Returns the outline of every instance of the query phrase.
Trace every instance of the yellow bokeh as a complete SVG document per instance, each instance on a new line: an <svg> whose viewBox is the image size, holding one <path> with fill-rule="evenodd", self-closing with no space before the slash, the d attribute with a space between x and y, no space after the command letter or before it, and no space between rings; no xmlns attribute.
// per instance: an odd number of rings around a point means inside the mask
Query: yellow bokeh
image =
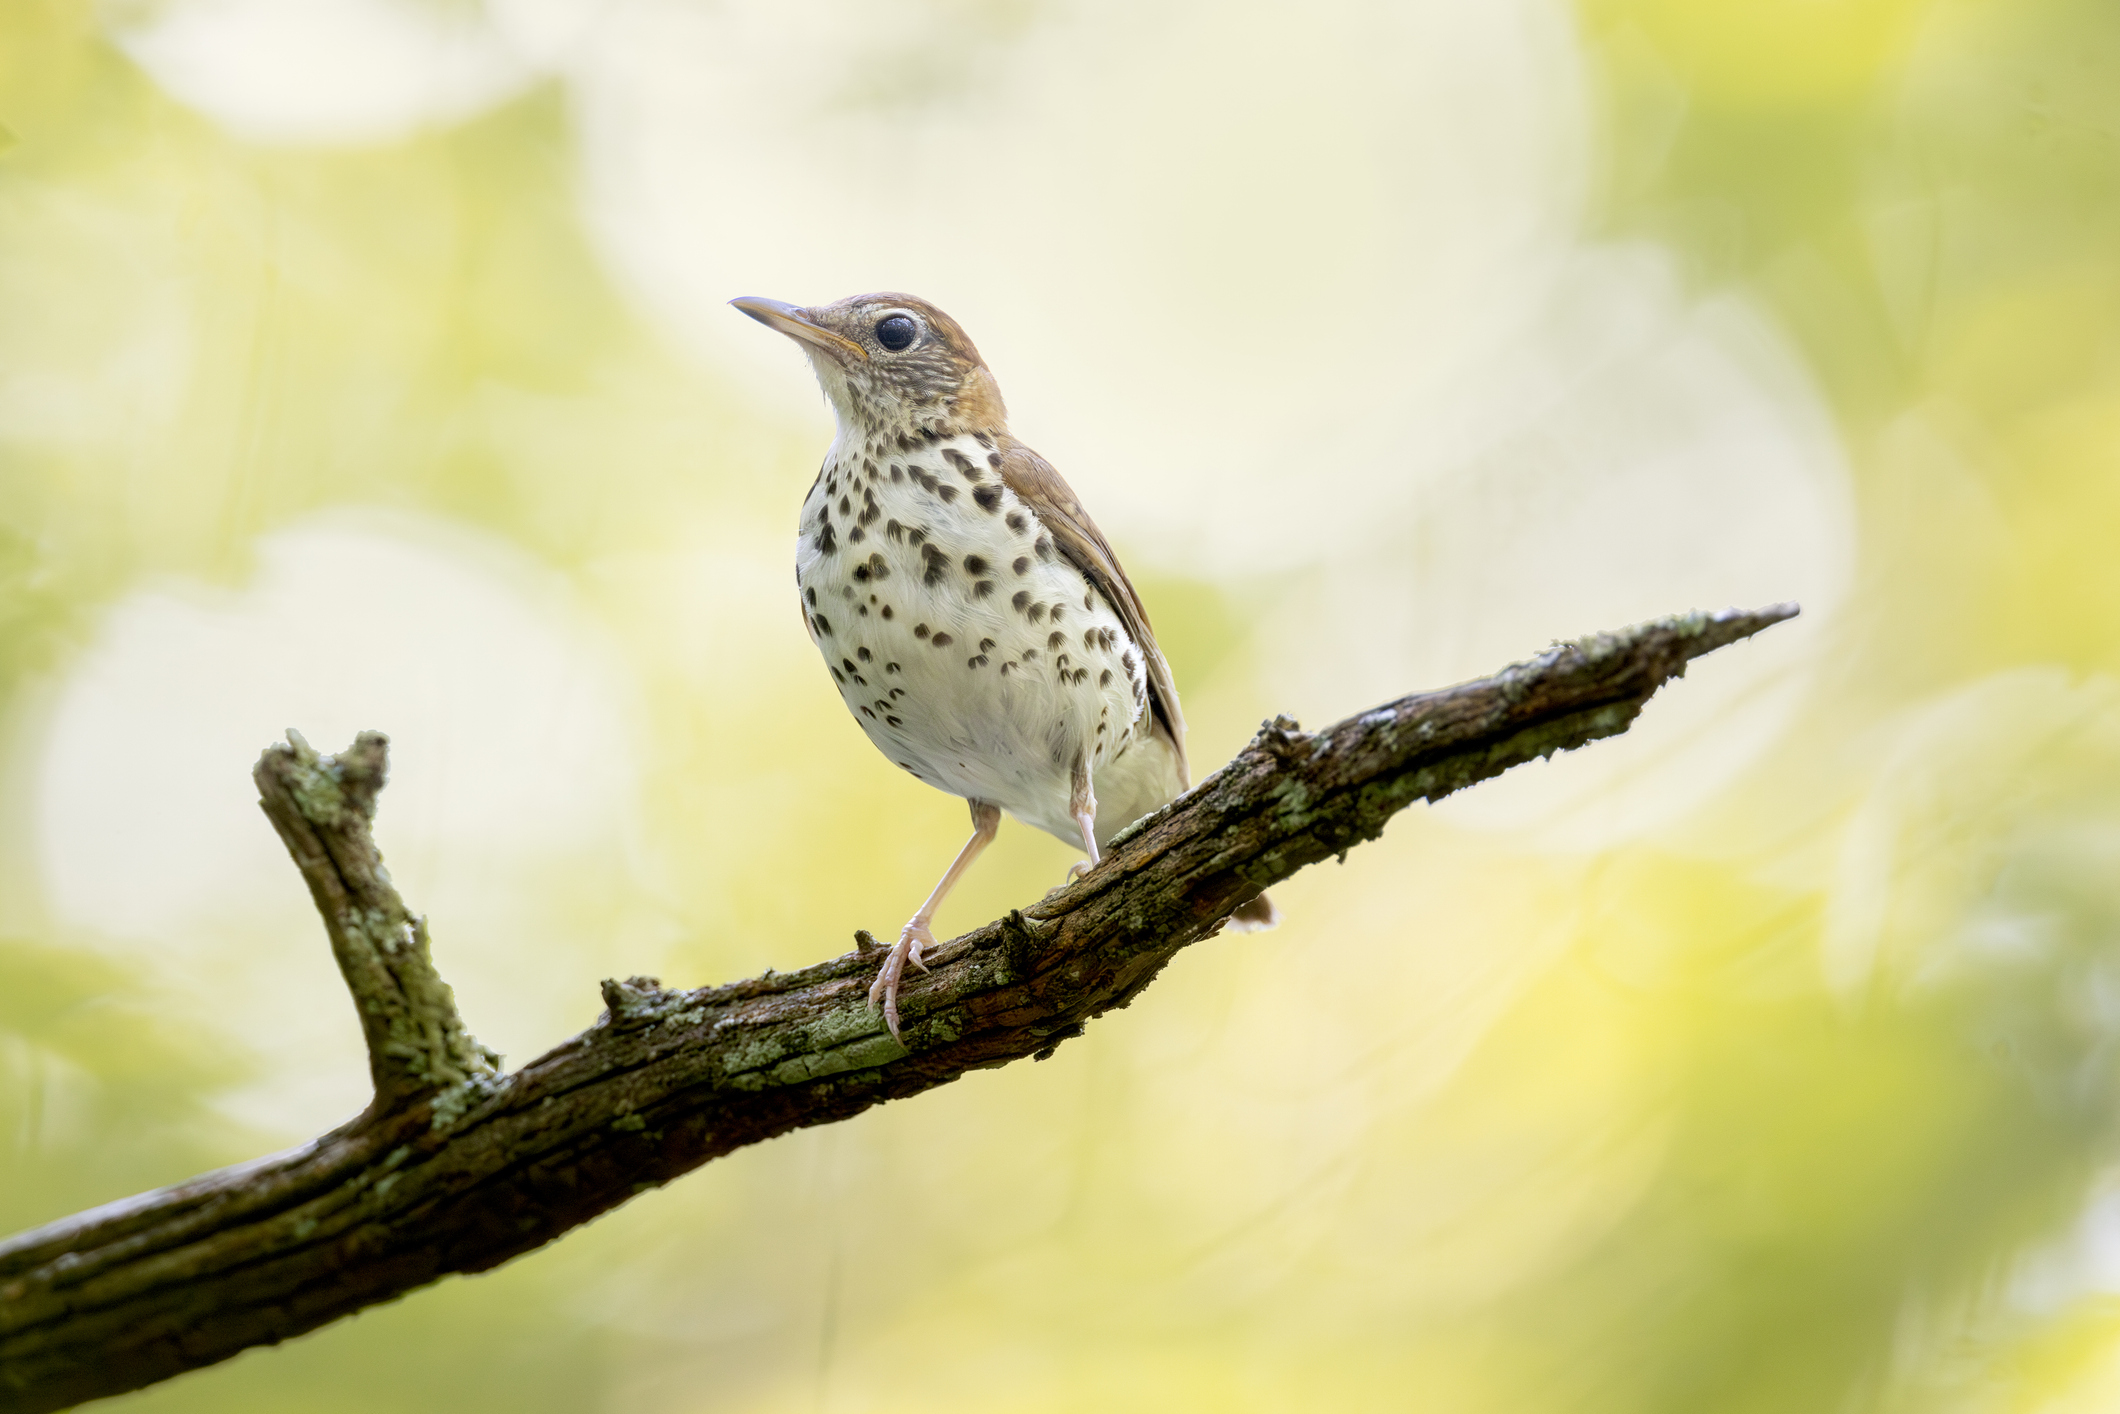
<svg viewBox="0 0 2120 1414"><path fill-rule="evenodd" d="M1281 930L1209 942L1044 1064L1015 1066L724 1159L531 1256L127 1398L153 1411L732 1410L2094 1411L2120 1391L2120 894L2120 14L2102 0L1497 0L730 5L572 0L36 0L0 7L0 1219L9 1231L307 1139L364 1102L359 1034L301 886L254 807L249 763L288 725L327 749L372 726L394 737L378 837L476 1031L517 1065L594 1021L607 975L698 985L811 962L903 921L964 834L964 806L896 772L849 721L797 621L792 521L832 430L800 358L722 302L909 288L951 310L979 341L1024 437L1061 467L1122 554L1172 659L1202 776L1281 710L1313 725L1499 666L1558 638L1686 608L1802 599L1802 619L1693 665L1623 737L1483 785L1280 887ZM938 920L951 933L1038 897L1073 855L1011 823Z"/></svg>

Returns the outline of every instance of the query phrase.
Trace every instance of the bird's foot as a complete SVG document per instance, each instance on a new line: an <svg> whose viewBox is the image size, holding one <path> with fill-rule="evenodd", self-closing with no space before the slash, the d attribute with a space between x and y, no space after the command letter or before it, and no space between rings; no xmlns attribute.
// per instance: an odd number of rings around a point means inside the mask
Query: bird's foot
<svg viewBox="0 0 2120 1414"><path fill-rule="evenodd" d="M1052 898L1077 881L1096 867L1095 861L1079 860L1069 866L1062 883L1048 890L1045 897Z"/></svg>
<svg viewBox="0 0 2120 1414"><path fill-rule="evenodd" d="M896 1002L899 984L908 965L923 972L927 970L922 958L923 949L936 946L936 940L928 924L916 917L905 926L898 941L891 949L867 996L871 1007L880 1006L888 1029L894 1040L902 1040Z"/></svg>

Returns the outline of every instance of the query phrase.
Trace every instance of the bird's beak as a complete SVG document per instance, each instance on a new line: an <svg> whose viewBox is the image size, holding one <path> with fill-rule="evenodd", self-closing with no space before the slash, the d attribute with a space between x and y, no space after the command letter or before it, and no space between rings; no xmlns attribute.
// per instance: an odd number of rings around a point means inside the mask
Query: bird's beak
<svg viewBox="0 0 2120 1414"><path fill-rule="evenodd" d="M780 301L759 297L739 297L728 302L756 320L784 334L829 352L844 360L868 360L867 352L861 345L825 328L813 320L805 309Z"/></svg>

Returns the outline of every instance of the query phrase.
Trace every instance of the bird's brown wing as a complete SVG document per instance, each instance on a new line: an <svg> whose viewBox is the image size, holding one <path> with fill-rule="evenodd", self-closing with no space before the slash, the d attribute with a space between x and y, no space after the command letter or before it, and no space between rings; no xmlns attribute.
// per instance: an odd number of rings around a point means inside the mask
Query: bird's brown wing
<svg viewBox="0 0 2120 1414"><path fill-rule="evenodd" d="M1170 669L1156 641L1148 616L1110 545L1058 471L1031 449L1008 438L1002 442L1000 473L1007 488L1032 509L1057 546L1114 608L1132 638L1144 654L1152 716L1175 750L1181 782L1191 785L1185 747L1185 725Z"/></svg>

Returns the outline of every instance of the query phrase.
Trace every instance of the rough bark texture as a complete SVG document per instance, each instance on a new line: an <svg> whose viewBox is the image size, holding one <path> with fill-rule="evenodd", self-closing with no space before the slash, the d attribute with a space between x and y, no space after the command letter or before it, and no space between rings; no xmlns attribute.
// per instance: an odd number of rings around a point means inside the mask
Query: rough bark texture
<svg viewBox="0 0 2120 1414"><path fill-rule="evenodd" d="M387 739L379 732L362 733L351 748L334 758L320 758L298 733L290 732L288 744L267 750L253 773L262 806L309 886L361 1021L379 1111L432 1091L496 1074L500 1058L469 1035L455 1008L453 993L433 966L425 922L407 909L384 869L370 830L387 766Z"/></svg>
<svg viewBox="0 0 2120 1414"><path fill-rule="evenodd" d="M1047 1054L1098 1015L1132 1001L1179 949L1216 934L1236 906L1298 870L1378 836L1393 814L1525 763L1626 729L1654 691L1695 658L1795 614L1786 604L1755 612L1683 615L1561 646L1490 678L1395 701L1310 735L1279 718L1213 778L1113 839L1101 867L1066 888L946 944L900 994L905 1044L894 1041L864 997L878 959L863 948L802 970L692 991L664 991L650 978L603 984L608 1009L597 1025L506 1078L464 1028L428 956L424 929L396 896L367 831L384 768L384 738L368 733L340 758L319 757L298 739L267 751L256 772L265 808L311 887L363 1021L378 1096L363 1116L301 1148L80 1214L0 1243L0 1414L30 1414L126 1391L296 1335L450 1274L491 1268L715 1157L799 1127L839 1120L980 1069Z"/></svg>

